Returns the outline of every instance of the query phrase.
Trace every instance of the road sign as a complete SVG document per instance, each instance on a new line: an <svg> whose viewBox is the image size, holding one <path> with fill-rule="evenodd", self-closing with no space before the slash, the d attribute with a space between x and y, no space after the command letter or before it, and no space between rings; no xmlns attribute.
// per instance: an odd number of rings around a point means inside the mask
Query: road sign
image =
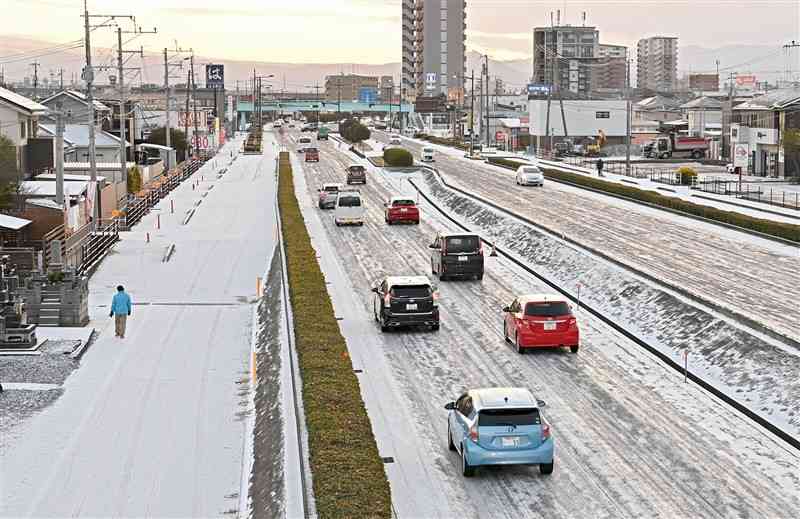
<svg viewBox="0 0 800 519"><path fill-rule="evenodd" d="M734 167L740 167L746 170L748 166L749 162L749 144L738 143L734 145Z"/></svg>
<svg viewBox="0 0 800 519"><path fill-rule="evenodd" d="M548 95L550 91L550 85L546 84L536 83L532 83L527 85L527 93L530 95Z"/></svg>

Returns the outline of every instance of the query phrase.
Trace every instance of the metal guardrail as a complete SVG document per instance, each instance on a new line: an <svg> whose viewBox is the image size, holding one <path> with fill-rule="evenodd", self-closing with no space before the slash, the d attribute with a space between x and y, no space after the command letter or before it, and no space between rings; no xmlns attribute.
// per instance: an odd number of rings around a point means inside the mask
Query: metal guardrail
<svg viewBox="0 0 800 519"><path fill-rule="evenodd" d="M791 192L783 190L763 187L762 182L744 182L740 183L735 180L711 179L697 182L695 188L704 192L732 196L739 198L800 211L800 192Z"/></svg>

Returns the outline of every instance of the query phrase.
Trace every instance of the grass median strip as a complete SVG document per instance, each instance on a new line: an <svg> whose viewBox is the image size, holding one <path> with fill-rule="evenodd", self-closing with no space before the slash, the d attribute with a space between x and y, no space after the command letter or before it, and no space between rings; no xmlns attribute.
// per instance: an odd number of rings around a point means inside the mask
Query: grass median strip
<svg viewBox="0 0 800 519"><path fill-rule="evenodd" d="M391 498L389 485L363 401L344 338L341 334L318 262L294 192L292 170L288 152L281 152L279 159L279 197L280 215L283 231L296 342L303 387L303 395L316 506L320 518L348 517L391 518Z"/></svg>
<svg viewBox="0 0 800 519"><path fill-rule="evenodd" d="M658 193L603 180L578 174L555 170L539 165L546 177L590 188L654 205L750 230L791 241L800 243L800 225L786 223L754 217L735 212L693 203L679 198L662 195ZM521 165L519 161L496 158L490 158L488 162L510 169L516 169Z"/></svg>

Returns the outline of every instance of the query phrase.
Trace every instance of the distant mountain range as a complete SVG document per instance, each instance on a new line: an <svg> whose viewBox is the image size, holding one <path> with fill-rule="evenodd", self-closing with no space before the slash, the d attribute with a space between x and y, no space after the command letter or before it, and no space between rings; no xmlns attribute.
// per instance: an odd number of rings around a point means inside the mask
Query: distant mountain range
<svg viewBox="0 0 800 519"><path fill-rule="evenodd" d="M350 63L315 64L244 61L210 57L196 56L195 63L223 63L226 67L226 82L229 89L235 88L237 79L242 83L252 76L254 67L260 75L273 74L272 87L277 90L309 92L316 86L324 88L324 76L342 73L356 73L364 75L393 75L398 84L401 65L397 63L366 65ZM720 60L720 74L725 77L730 71L745 74L753 73L760 80L781 78L785 69L784 54L780 47L766 46L728 46L717 49L711 49L695 46L680 47L679 66L680 74L692 72L715 72L716 60ZM28 38L6 37L0 38L0 62L6 81L19 81L34 74L31 64L34 60L40 62L39 77L42 84L50 80L51 75L58 82L58 70L63 67L65 84L69 85L73 77L79 78L83 63L81 48L51 54L47 49L57 44ZM489 59L489 73L491 77L499 77L513 89L523 88L529 81L532 66L530 59L503 61ZM150 54L139 63L133 58L129 66L142 66L141 82L162 84L163 80L163 59L161 54ZM483 58L479 53L470 51L467 56L467 75L473 72L480 74ZM114 64L114 53L109 49L95 49L95 64ZM112 72L100 72L98 83L107 83ZM198 70L198 84L203 84L203 70ZM176 75L185 77L186 71L176 70ZM185 79L172 79L173 83L185 83ZM795 60L795 73L800 72Z"/></svg>

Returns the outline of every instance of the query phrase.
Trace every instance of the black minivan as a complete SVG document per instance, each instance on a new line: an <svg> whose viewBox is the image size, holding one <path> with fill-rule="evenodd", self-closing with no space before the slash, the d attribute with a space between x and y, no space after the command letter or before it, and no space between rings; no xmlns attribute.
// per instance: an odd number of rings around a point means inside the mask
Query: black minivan
<svg viewBox="0 0 800 519"><path fill-rule="evenodd" d="M471 233L464 233L458 234L453 233L449 234L438 234L433 243L429 246L432 251L431 262L432 273L438 276L441 281L450 278L473 278L482 280L484 272L484 260L482 242L479 235Z"/></svg>

